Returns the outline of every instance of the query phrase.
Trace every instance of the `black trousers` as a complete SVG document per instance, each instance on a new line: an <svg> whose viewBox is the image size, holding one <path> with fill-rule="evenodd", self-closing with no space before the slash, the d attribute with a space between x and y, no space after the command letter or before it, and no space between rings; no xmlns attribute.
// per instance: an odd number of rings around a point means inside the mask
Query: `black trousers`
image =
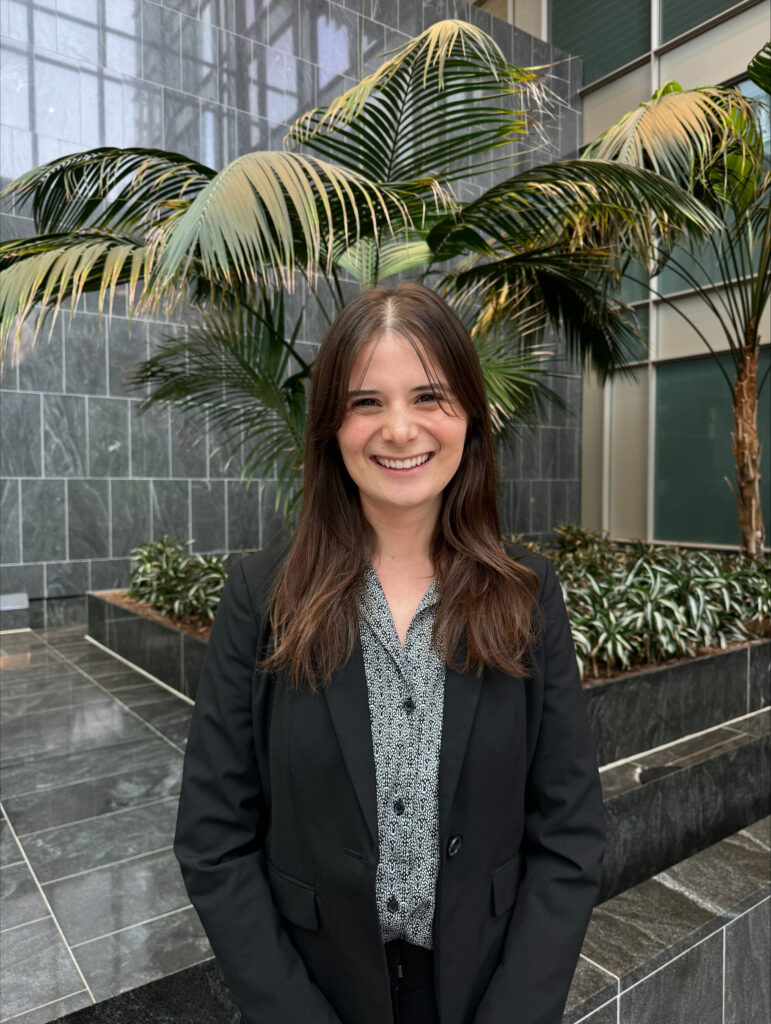
<svg viewBox="0 0 771 1024"><path fill-rule="evenodd" d="M433 970L433 951L408 943L402 940L395 940L385 944L390 983L394 1024L439 1024L438 1010L434 993Z"/></svg>

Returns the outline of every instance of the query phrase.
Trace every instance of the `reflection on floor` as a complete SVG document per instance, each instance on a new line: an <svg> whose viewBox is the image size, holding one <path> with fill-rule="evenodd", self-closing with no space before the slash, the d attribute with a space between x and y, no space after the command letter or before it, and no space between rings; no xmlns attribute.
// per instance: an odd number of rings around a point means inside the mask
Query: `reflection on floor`
<svg viewBox="0 0 771 1024"><path fill-rule="evenodd" d="M210 957L211 951L186 894L171 847L185 740L189 726L192 705L82 639L83 630L0 633L0 809L0 956L3 966L0 1021L40 1024Z"/></svg>

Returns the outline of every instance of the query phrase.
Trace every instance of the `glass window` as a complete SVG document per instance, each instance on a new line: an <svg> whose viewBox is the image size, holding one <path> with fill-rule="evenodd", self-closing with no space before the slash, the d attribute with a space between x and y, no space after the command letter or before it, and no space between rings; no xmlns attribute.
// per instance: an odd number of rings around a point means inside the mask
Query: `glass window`
<svg viewBox="0 0 771 1024"><path fill-rule="evenodd" d="M549 6L550 28L549 42L583 59L583 83L587 84L613 71L649 51L650 47L650 0L592 0L579 4L571 0L551 0Z"/></svg>
<svg viewBox="0 0 771 1024"><path fill-rule="evenodd" d="M730 390L713 358L707 357L658 365L656 375L656 404L654 538L667 541L740 544L736 506L726 478L734 484L735 478L731 436L733 422ZM759 437L763 445L761 471L761 496L767 537L771 537L771 446L766 441L771 435L771 380L767 376L760 398L758 423ZM769 367L771 349L761 349L759 379ZM720 359L729 375L733 377L733 362L728 354Z"/></svg>
<svg viewBox="0 0 771 1024"><path fill-rule="evenodd" d="M664 43L708 20L735 5L736 0L684 0L661 0L660 8L661 26L661 43Z"/></svg>

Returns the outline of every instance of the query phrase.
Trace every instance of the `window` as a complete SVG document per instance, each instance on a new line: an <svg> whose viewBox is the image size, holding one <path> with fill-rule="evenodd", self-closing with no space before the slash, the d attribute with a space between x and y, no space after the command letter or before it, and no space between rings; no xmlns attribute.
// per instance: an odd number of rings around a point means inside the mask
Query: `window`
<svg viewBox="0 0 771 1024"><path fill-rule="evenodd" d="M654 537L658 540L735 544L740 542L735 501L726 479L735 481L731 434L733 421L730 390L713 357L707 356L688 360L659 364L656 373L656 408ZM759 404L758 431L763 448L761 470L761 498L767 537L771 537L771 446L766 441L771 435L771 379L766 377ZM759 381L770 364L771 348L765 346L760 352ZM733 362L728 354L720 358L729 376L733 377Z"/></svg>
<svg viewBox="0 0 771 1024"><path fill-rule="evenodd" d="M650 0L592 0L579 4L571 0L551 0L549 5L550 27L549 42L583 59L583 83L587 84L609 73L649 51L650 47Z"/></svg>
<svg viewBox="0 0 771 1024"><path fill-rule="evenodd" d="M661 0L660 10L661 24L661 43L664 43L734 6L738 0L724 1L726 0Z"/></svg>

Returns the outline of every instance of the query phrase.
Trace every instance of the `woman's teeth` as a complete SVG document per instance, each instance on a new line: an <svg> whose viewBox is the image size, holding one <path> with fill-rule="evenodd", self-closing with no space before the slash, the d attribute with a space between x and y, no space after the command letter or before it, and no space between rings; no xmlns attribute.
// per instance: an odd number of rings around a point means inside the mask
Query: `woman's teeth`
<svg viewBox="0 0 771 1024"><path fill-rule="evenodd" d="M426 462L430 457L431 453L427 453L408 459L395 459L373 456L376 462L386 468L395 469L407 469L416 467Z"/></svg>

